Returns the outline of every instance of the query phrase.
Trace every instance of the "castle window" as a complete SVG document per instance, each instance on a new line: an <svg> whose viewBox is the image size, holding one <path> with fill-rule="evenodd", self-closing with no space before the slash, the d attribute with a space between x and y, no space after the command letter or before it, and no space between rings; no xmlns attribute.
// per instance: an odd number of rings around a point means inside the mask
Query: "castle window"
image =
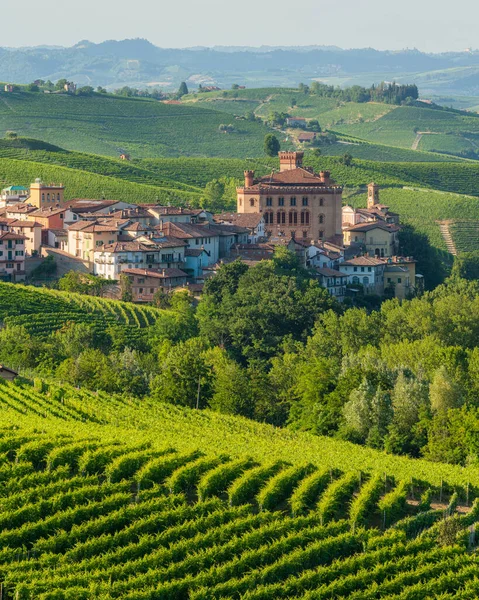
<svg viewBox="0 0 479 600"><path fill-rule="evenodd" d="M45 195L46 194L42 193L42 202L45 202Z"/></svg>
<svg viewBox="0 0 479 600"><path fill-rule="evenodd" d="M278 200L278 206L284 206L284 197L280 197Z"/></svg>
<svg viewBox="0 0 479 600"><path fill-rule="evenodd" d="M277 224L285 224L286 220L286 213L283 211L278 211L277 216Z"/></svg>
<svg viewBox="0 0 479 600"><path fill-rule="evenodd" d="M51 194L47 193L47 202L51 201L50 200L50 195Z"/></svg>
<svg viewBox="0 0 479 600"><path fill-rule="evenodd" d="M272 205L272 198L270 197L268 198L266 198L266 206L271 207Z"/></svg>
<svg viewBox="0 0 479 600"><path fill-rule="evenodd" d="M324 223L324 215L322 214L320 215L319 216L319 223L322 224Z"/></svg>
<svg viewBox="0 0 479 600"><path fill-rule="evenodd" d="M289 224L297 224L297 216L298 216L296 211L290 211L289 214Z"/></svg>
<svg viewBox="0 0 479 600"><path fill-rule="evenodd" d="M318 233L319 240L320 238L321 240L324 236L324 231L320 230Z"/></svg>
<svg viewBox="0 0 479 600"><path fill-rule="evenodd" d="M324 200L322 197L319 201L319 205L322 206L324 205Z"/></svg>
<svg viewBox="0 0 479 600"><path fill-rule="evenodd" d="M307 231L303 231L302 234L303 238L307 238L308 233Z"/></svg>
<svg viewBox="0 0 479 600"><path fill-rule="evenodd" d="M290 206L296 206L296 197L291 197L290 200Z"/></svg>
<svg viewBox="0 0 479 600"><path fill-rule="evenodd" d="M60 193L58 193L57 196L57 201L60 202Z"/></svg>
<svg viewBox="0 0 479 600"><path fill-rule="evenodd" d="M302 211L301 214L301 224L304 224L309 225L310 221L309 211Z"/></svg>
<svg viewBox="0 0 479 600"><path fill-rule="evenodd" d="M303 197L302 200L302 206L308 206L308 197Z"/></svg>
<svg viewBox="0 0 479 600"><path fill-rule="evenodd" d="M252 197L252 199L250 199L250 206L253 207L255 206L255 201Z"/></svg>

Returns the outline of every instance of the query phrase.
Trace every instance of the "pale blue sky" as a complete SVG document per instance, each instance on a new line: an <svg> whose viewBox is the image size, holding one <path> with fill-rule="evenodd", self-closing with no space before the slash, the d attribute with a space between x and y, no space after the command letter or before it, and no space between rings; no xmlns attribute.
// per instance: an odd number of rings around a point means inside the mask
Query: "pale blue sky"
<svg viewBox="0 0 479 600"><path fill-rule="evenodd" d="M167 0L44 0L40 3L36 0L0 0L2 19L2 33L0 40L1 46L20 46L45 44L70 46L82 39L98 42L108 39L143 37L162 47L185 47L199 45L300 45L321 44L345 47L372 47L383 49L417 48L424 51L462 50L468 47L479 48L479 0L355 0L304 0L300 2L281 0Z"/></svg>

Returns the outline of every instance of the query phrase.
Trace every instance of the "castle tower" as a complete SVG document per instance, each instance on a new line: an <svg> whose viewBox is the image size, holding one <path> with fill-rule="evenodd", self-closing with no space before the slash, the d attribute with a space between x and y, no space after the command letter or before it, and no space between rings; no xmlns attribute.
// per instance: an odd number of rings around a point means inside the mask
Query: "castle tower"
<svg viewBox="0 0 479 600"><path fill-rule="evenodd" d="M284 151L279 153L280 165L280 172L282 172L302 167L302 162L304 154L303 152L288 152Z"/></svg>
<svg viewBox="0 0 479 600"><path fill-rule="evenodd" d="M379 196L379 185L378 185L373 182L368 185L368 191L367 208L370 209L374 207L376 205L380 203Z"/></svg>
<svg viewBox="0 0 479 600"><path fill-rule="evenodd" d="M252 170L245 170L244 173L245 183L245 187L247 188L252 186L254 182L254 171Z"/></svg>

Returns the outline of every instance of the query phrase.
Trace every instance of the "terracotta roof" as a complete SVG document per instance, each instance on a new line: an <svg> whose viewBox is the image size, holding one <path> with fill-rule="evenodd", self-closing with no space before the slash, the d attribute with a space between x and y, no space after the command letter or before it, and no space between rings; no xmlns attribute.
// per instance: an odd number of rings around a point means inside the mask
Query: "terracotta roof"
<svg viewBox="0 0 479 600"><path fill-rule="evenodd" d="M118 231L119 227L116 225L109 225L105 224L93 223L89 221L79 221L69 226L69 230L76 231L82 231L86 233L94 233L114 231Z"/></svg>
<svg viewBox="0 0 479 600"><path fill-rule="evenodd" d="M136 240L127 241L115 242L111 244L106 244L102 246L95 250L95 252L102 252L117 253L131 251L148 252L152 252L157 251L161 249L156 244L150 243L141 242Z"/></svg>
<svg viewBox="0 0 479 600"><path fill-rule="evenodd" d="M317 273L323 276L330 277L347 277L348 275L337 270L332 269L328 268L319 268L315 269Z"/></svg>
<svg viewBox="0 0 479 600"><path fill-rule="evenodd" d="M183 239L187 239L205 237L214 237L218 236L218 233L208 227L208 225L203 226L199 225L194 225L187 223L177 223L167 222L154 228L158 229L169 235Z"/></svg>
<svg viewBox="0 0 479 600"><path fill-rule="evenodd" d="M9 219L10 223L8 224L13 227L28 228L38 227L43 228L42 224L39 223L35 221Z"/></svg>
<svg viewBox="0 0 479 600"><path fill-rule="evenodd" d="M181 239L171 236L162 235L161 232L156 232L158 233L153 234L149 239L156 244L162 247L174 247L187 246L187 242ZM143 238L145 236L140 236Z"/></svg>
<svg viewBox="0 0 479 600"><path fill-rule="evenodd" d="M141 207L148 211L148 214L151 214L150 211L165 215L193 215L197 212L187 208L179 207L168 206L158 205L152 205L142 204ZM198 212L202 212L201 210Z"/></svg>
<svg viewBox="0 0 479 600"><path fill-rule="evenodd" d="M50 207L44 207L34 210L36 211L31 212L31 216L38 217L47 217L52 216L66 212L67 208L64 206L54 206Z"/></svg>
<svg viewBox="0 0 479 600"><path fill-rule="evenodd" d="M394 232L399 231L399 227L393 224L387 224L381 221L374 221L372 222L364 223L351 226L345 229L345 231L355 231L366 232L375 229L380 229L385 231Z"/></svg>
<svg viewBox="0 0 479 600"><path fill-rule="evenodd" d="M65 237L69 234L68 233L66 229L47 229L47 231L51 232L57 237Z"/></svg>
<svg viewBox="0 0 479 600"><path fill-rule="evenodd" d="M129 269L122 269L122 273L132 275L150 277L162 279L184 277L182 278L187 278L187 273L181 270L176 268L154 269L142 269L133 268Z"/></svg>
<svg viewBox="0 0 479 600"><path fill-rule="evenodd" d="M340 263L339 267L346 266L373 266L384 265L384 260L382 260L372 257L363 256L359 256Z"/></svg>
<svg viewBox="0 0 479 600"><path fill-rule="evenodd" d="M106 208L110 207L121 202L120 200L106 200L84 199L75 199L65 204L65 206L69 208L74 212L94 212Z"/></svg>
<svg viewBox="0 0 479 600"><path fill-rule="evenodd" d="M199 256L204 253L207 253L205 249L203 248L195 249L191 248L187 248L186 250L185 248L185 255L186 257L191 256Z"/></svg>
<svg viewBox="0 0 479 600"><path fill-rule="evenodd" d="M311 132L305 132L298 135L298 141L302 142L303 141L310 141L315 139L316 135L315 133Z"/></svg>
<svg viewBox="0 0 479 600"><path fill-rule="evenodd" d="M238 225L221 224L211 223L208 222L207 224L200 224L197 226L207 230L215 232L220 235L229 235L245 233L249 233L248 228L238 226Z"/></svg>
<svg viewBox="0 0 479 600"><path fill-rule="evenodd" d="M122 229L125 231L136 231L140 230L143 231L152 230L150 229L152 228L147 225L142 225L141 223L137 222L133 222Z"/></svg>
<svg viewBox="0 0 479 600"><path fill-rule="evenodd" d="M0 240L23 240L27 239L27 237L23 235L8 231L9 232L5 232L1 233L0 231Z"/></svg>
<svg viewBox="0 0 479 600"><path fill-rule="evenodd" d="M263 219L263 215L260 213L223 213L215 216L214 217L215 222L220 222L231 223L237 225L241 227L252 228L256 228L260 223Z"/></svg>
<svg viewBox="0 0 479 600"><path fill-rule="evenodd" d="M37 207L32 206L28 204L16 204L11 207L7 207L6 212L9 213L17 213L28 214L37 210L38 210Z"/></svg>
<svg viewBox="0 0 479 600"><path fill-rule="evenodd" d="M252 187L258 189L268 187L296 186L303 187L307 186L312 187L328 187L335 186L334 180L330 179L326 182L323 181L320 175L315 173L310 169L302 167L291 169L289 169L282 172L277 172L254 180Z"/></svg>

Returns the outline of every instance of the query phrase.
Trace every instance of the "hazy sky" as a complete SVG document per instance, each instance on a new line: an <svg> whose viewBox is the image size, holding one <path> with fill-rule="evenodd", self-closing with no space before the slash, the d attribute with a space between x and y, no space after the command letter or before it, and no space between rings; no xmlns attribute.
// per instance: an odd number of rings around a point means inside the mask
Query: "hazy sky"
<svg viewBox="0 0 479 600"><path fill-rule="evenodd" d="M99 42L104 40L143 37L162 47L176 47L224 45L309 45L313 44L336 45L347 48L356 47L372 47L383 49L417 48L424 51L462 50L468 47L479 48L479 0L473 0L341 0L304 0L300 2L281 0L244 0L240 2L228 0L83 0L76 2L69 0L44 0L39 4L37 0L0 0L3 27L0 46L18 46L46 44L70 46L83 39Z"/></svg>

